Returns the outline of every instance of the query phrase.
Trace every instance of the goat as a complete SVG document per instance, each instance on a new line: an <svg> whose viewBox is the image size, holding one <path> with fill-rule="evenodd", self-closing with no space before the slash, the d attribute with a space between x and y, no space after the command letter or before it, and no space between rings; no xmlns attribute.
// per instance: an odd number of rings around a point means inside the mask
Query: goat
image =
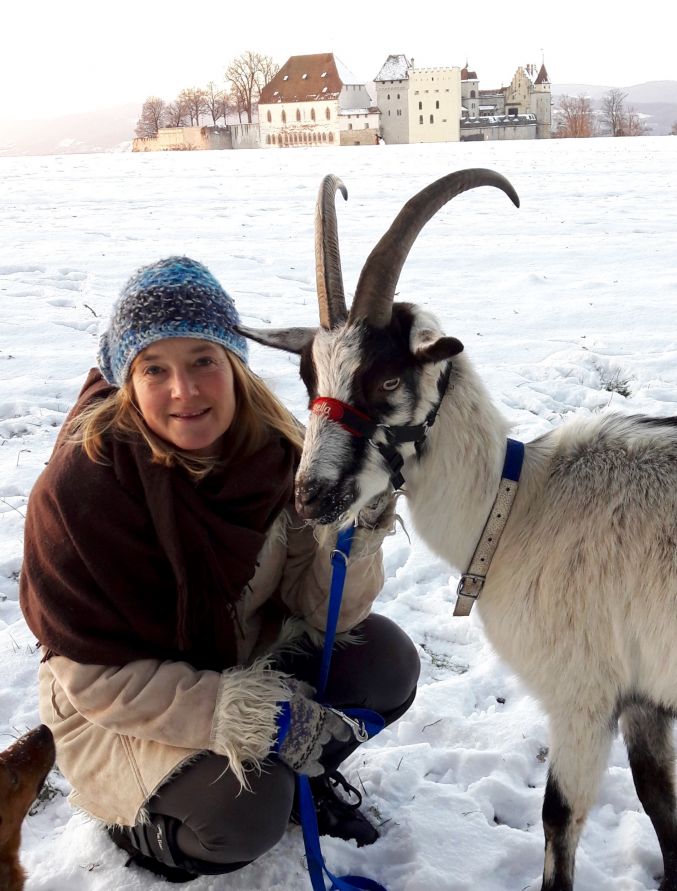
<svg viewBox="0 0 677 891"><path fill-rule="evenodd" d="M19 852L22 822L32 803L38 795L55 760L55 747L52 733L46 725L40 725L23 736L0 755L0 890L5 891L23 891L25 875L19 860Z"/></svg>
<svg viewBox="0 0 677 891"><path fill-rule="evenodd" d="M540 700L549 717L551 747L543 807L545 851L542 891L572 891L576 846L620 720L637 794L654 826L665 864L660 891L677 891L677 825L671 726L677 703L677 420L604 415L589 419L576 419L526 445L519 487L478 602L485 632L496 650ZM333 175L323 180L316 212L316 250L320 329L242 329L244 334L264 344L301 354L300 370L313 407L297 477L297 510L303 518L321 524L349 522L363 506L406 477L406 495L417 531L432 550L462 571L467 567L487 521L501 479L508 427L455 338L444 335L434 316L415 305L393 302L398 278L410 248L424 225L447 201L463 191L487 184L503 190L518 207L520 202L509 181L491 170L473 169L444 176L409 200L366 260L349 314L343 294L334 195L345 186ZM414 429L416 442L397 434Z"/></svg>

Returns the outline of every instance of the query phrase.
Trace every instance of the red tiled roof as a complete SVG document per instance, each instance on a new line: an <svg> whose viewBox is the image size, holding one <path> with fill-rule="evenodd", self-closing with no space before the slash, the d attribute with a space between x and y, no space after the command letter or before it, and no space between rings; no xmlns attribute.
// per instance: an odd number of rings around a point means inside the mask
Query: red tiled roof
<svg viewBox="0 0 677 891"><path fill-rule="evenodd" d="M282 102L295 102L325 100L337 98L343 85L332 53L291 56L277 74L261 91L259 104L276 104Z"/></svg>
<svg viewBox="0 0 677 891"><path fill-rule="evenodd" d="M474 70L469 70L467 64L461 71L461 81L470 80L478 80L478 76Z"/></svg>

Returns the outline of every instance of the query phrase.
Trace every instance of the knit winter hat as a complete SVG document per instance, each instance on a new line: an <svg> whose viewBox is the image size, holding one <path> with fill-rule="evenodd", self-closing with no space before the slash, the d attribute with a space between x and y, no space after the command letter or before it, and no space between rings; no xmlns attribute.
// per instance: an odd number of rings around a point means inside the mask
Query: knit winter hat
<svg viewBox="0 0 677 891"><path fill-rule="evenodd" d="M231 298L205 266L187 257L170 257L139 269L127 283L113 309L108 328L100 338L98 365L107 381L120 388L126 381L134 358L151 343L167 338L180 337L202 339L221 344L245 362L249 359L246 339L234 329L240 322L239 315Z"/></svg>

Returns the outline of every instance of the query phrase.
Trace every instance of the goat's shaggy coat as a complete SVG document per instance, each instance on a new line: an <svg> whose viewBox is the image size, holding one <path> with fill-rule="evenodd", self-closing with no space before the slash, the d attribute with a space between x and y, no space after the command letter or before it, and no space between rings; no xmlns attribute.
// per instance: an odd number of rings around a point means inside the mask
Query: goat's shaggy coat
<svg viewBox="0 0 677 891"><path fill-rule="evenodd" d="M571 422L527 445L518 493L478 604L486 631L497 651L519 674L548 711L551 732L550 765L543 810L546 844L543 891L571 891L576 847L620 718L638 795L657 832L666 868L660 891L677 891L677 831L670 718L677 708L677 421L605 415ZM321 395L347 403L386 427L421 424L438 399L437 383L448 362L453 362L449 386L422 450L409 443L399 445L411 514L417 530L430 548L463 572L468 565L495 498L503 464L508 427L455 339L444 335L434 317L416 306L392 303L398 274L410 245L426 221L450 197L476 185L497 185L517 203L516 195L503 178L488 171L462 171L439 180L408 203L367 260L347 322L336 297L333 315L339 322L308 334L244 330L258 341L302 353L301 370L311 398ZM320 524L351 516L390 484L390 472L376 446L388 433L380 428L371 443L357 438L329 419L311 415L297 479L297 510ZM332 301L332 296L320 293L320 301ZM395 273L387 266L392 251Z"/></svg>

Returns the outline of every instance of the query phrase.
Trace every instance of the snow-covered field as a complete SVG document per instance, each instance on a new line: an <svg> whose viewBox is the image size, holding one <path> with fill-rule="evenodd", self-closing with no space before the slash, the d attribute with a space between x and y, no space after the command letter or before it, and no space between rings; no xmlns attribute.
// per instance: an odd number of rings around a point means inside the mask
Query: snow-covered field
<svg viewBox="0 0 677 891"><path fill-rule="evenodd" d="M509 176L523 202L519 211L496 189L480 189L458 197L424 228L403 271L398 297L427 304L465 345L519 438L529 439L563 422L569 414L604 411L677 414L677 141L671 137L273 151L103 155L0 159L0 557L0 749L38 720L35 681L39 655L17 605L23 519L30 488L49 457L54 438L94 359L99 328L122 283L139 265L183 252L207 264L234 296L247 325L315 325L313 214L317 186L327 171L343 176L351 197L338 208L346 288L351 293L368 252L407 198L435 178L460 167L489 166ZM423 668L418 698L404 719L363 748L346 764L348 778L366 791L365 802L383 832L377 844L366 849L325 838L322 849L332 872L367 874L393 891L515 891L540 888L543 843L540 810L547 767L548 730L542 710L487 644L476 612L469 618L452 618L456 578L444 563L430 555L410 528L385 541L386 583L377 608L400 624L418 644ZM135 890L166 887L147 872L123 868L124 858L93 821L69 809L64 778L51 774L50 795L24 825L22 858L29 872L28 891ZM577 891L655 890L662 863L653 831L636 799L622 743L618 740L578 850ZM295 891L308 888L300 829L292 828L275 850L238 874L193 882L194 891ZM253 345L252 364L300 418L307 412L295 357Z"/></svg>

